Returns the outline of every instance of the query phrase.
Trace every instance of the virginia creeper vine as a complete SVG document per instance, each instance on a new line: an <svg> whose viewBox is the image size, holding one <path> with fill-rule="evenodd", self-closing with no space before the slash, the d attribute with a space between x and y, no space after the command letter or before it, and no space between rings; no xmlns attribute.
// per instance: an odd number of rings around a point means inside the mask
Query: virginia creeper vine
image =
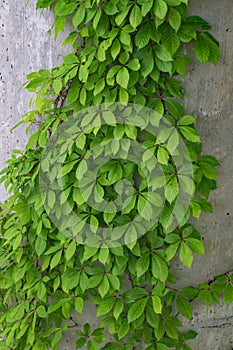
<svg viewBox="0 0 233 350"><path fill-rule="evenodd" d="M233 275L231 271L197 287L188 286L177 290L175 276L169 271L173 259L177 254L184 266L191 267L194 253L205 254L200 234L189 221L191 217L199 218L202 211L211 212L212 208L208 200L210 192L216 188L216 168L219 164L214 157L202 154L202 146L194 125L196 118L185 114L181 101L183 97L183 87L176 77L185 75L187 65L192 63L184 50L189 43L194 44L194 51L198 60L217 64L219 57L219 45L210 33L211 26L202 18L188 15L188 0L37 0L37 9L53 8L55 13L54 32L56 38L68 21L72 21L73 29L62 45L72 45L72 52L65 56L62 65L51 69L30 73L25 84L28 91L34 93L32 101L34 108L26 114L21 122L38 128L30 137L24 151L14 150L6 168L2 171L1 179L9 193L7 201L1 205L0 276L0 349L35 350L58 349L62 335L71 328L76 329L76 348L128 350L134 349L165 350L172 348L187 350L192 348L185 342L197 336L194 331L183 332L180 315L192 320L192 300L202 299L208 307L214 301L219 302L222 295L228 306L233 300ZM61 227L55 225L48 212L55 207L57 216L73 210L79 218L94 227L120 227L126 222L131 222L137 214L150 215L144 209L146 201L150 200L149 209L158 204L159 197L147 195L144 176L136 164L128 160L112 159L102 167L93 187L87 182L90 192L88 196L93 192L110 203L117 191L118 182L125 178L132 186L135 192L132 199L122 211L101 211L92 208L80 194L77 170L87 151L107 140L112 140L111 149L115 155L121 146L119 139L141 143L150 152L144 153L147 161L153 154L164 173L163 181L158 186L165 190L165 203L161 204L161 214L149 231L138 239L121 245L110 247L103 241L94 247L79 242L77 227L72 226L70 237L64 234ZM79 135L75 140L67 138L62 142L64 156L61 174L54 173L42 159L42 155L49 142L59 128L85 108L119 102L124 106L140 106L151 109L166 125L159 137L145 133L139 125L113 124L109 113L105 113L100 109L97 115L104 125ZM96 305L96 317L101 317L100 327L94 330L90 324L81 324L79 316L88 300ZM64 190L59 194L51 188L41 194L39 177L41 169L49 176L62 178ZM168 230L174 219L172 214L180 188L191 197L188 208L180 206L175 213L182 218L172 232ZM178 168L174 165L173 154L179 159L183 155L174 153L178 146L179 138L184 143L192 162L192 172L181 162ZM86 168L83 172L84 180L88 173ZM112 340L107 342L110 333Z"/></svg>

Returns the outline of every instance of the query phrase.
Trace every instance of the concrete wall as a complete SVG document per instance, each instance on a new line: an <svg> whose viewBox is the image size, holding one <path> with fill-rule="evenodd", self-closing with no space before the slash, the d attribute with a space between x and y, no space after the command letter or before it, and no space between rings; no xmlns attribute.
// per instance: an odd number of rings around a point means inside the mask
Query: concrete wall
<svg viewBox="0 0 233 350"><path fill-rule="evenodd" d="M210 196L214 207L213 214L203 215L200 221L195 223L202 233L204 238L206 250L206 257L196 257L192 270L188 270L181 266L178 260L174 269L178 278L179 286L201 283L211 279L215 275L222 273L233 267L232 253L233 249L232 237L233 217L232 201L233 195L233 119L232 106L233 86L232 82L233 26L233 5L231 0L190 0L191 12L198 14L207 19L212 25L214 34L220 42L222 55L220 63L216 68L209 64L202 65L195 61L195 65L191 67L188 74L185 78L186 96L185 103L187 112L198 116L198 126L204 146L204 153L216 155L222 165L218 170L218 189ZM25 80L28 73L42 68L49 68L58 63L57 55L61 53L59 46L46 34L52 22L52 14L47 13L40 17L35 11L35 1L31 1L30 5L25 10L22 0L3 0L0 4L0 38L1 42L0 61L0 168L2 168L5 160L9 157L11 150L17 147L23 148L26 139L22 127L11 134L9 129L18 121L19 116L26 111L30 95L24 90L19 92L18 89ZM227 308L223 305L214 305L207 310L202 302L195 302L195 309L194 318L190 325L199 332L199 336L192 344L194 350L233 350L233 307ZM60 348L64 350L74 350L73 334L69 334ZM94 310L88 309L84 317L88 321L94 318ZM1 187L0 201L6 196Z"/></svg>

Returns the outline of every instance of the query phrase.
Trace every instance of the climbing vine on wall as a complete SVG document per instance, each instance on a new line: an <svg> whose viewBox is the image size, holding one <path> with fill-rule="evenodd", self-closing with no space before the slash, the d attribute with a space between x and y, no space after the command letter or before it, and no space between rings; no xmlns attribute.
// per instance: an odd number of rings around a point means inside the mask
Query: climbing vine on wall
<svg viewBox="0 0 233 350"><path fill-rule="evenodd" d="M76 331L76 348L97 349L131 349L164 350L172 348L187 350L192 348L185 342L197 336L194 331L182 332L182 317L192 320L192 300L201 299L208 306L223 297L228 306L233 300L233 274L229 272L197 287L176 288L176 278L170 270L174 256L178 256L182 264L190 268L195 254L205 254L200 234L189 221L191 217L199 218L202 211L211 212L212 208L208 200L210 191L216 189L216 168L219 164L214 157L202 154L201 142L194 125L196 118L186 114L182 105L183 88L177 76L184 76L188 64L192 63L186 52L187 45L192 44L198 61L217 64L219 57L219 45L210 33L211 26L202 18L188 15L188 0L37 0L37 10L52 7L55 13L55 21L51 30L57 39L59 32L64 30L67 21L72 21L73 30L62 44L72 46L72 52L65 56L62 64L49 70L42 70L28 74L25 86L33 95L31 105L33 109L26 114L21 122L33 130L25 150L14 150L1 177L10 197L1 205L0 282L0 349L35 350L58 349L61 338L71 328ZM104 153L113 155L99 170L93 181L93 174L88 169L86 155L98 147ZM96 304L96 317L101 319L99 329L79 320L87 302ZM126 180L132 191L130 200L126 198L120 211L113 202L120 192L122 180ZM142 159L148 171L141 171L139 164L141 160L129 155L130 144L136 142L143 150ZM107 236L99 237L96 231L100 229L116 229L120 240L111 241ZM159 214L145 233L140 232L144 226L134 225L138 216L148 220L156 216L157 210ZM162 175L147 180L147 172L159 165ZM96 201L107 203L105 207L92 207L88 199L93 195ZM180 143L188 153L179 151ZM80 181L84 181L84 192L80 186ZM119 115L124 117L124 122L119 122ZM182 191L182 201L176 204ZM127 230L121 228L128 223ZM184 200L188 196L188 205Z"/></svg>

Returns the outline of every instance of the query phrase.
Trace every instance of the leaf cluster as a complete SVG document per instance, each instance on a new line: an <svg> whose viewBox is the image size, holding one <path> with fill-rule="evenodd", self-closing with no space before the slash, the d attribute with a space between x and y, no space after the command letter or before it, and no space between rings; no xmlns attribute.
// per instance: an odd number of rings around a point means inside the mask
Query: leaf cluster
<svg viewBox="0 0 233 350"><path fill-rule="evenodd" d="M10 195L2 206L0 222L1 235L0 246L0 297L1 349L32 350L57 349L64 332L74 327L77 337L76 348L99 349L135 349L144 346L147 350L192 349L185 342L197 336L192 330L185 333L180 330L182 323L179 316L174 314L174 304L180 314L190 320L192 316L192 300L197 298L209 305L223 295L227 305L232 302L232 276L217 277L214 282L197 288L189 287L178 290L170 287L177 281L169 269L176 255L181 263L190 268L195 254L205 254L200 233L188 222L191 217L199 218L203 211L211 212L212 208L208 200L210 191L216 189L216 168L219 164L214 157L202 155L200 138L195 128L195 116L186 115L182 105L183 87L176 77L185 75L187 67L191 62L184 49L187 43L193 43L196 57L202 62L209 61L216 65L219 57L219 46L209 32L211 28L203 18L188 15L188 0L106 0L37 0L37 9L43 9L54 5L55 19L54 27L55 39L64 28L68 17L72 19L73 29L62 45L72 45L73 51L65 56L62 64L49 70L42 70L28 74L25 86L33 95L31 105L33 109L24 116L21 122L38 128L30 137L24 152L15 149L0 177ZM152 109L158 117L147 121L138 118L136 125L116 123L114 113L100 111L91 119L86 115L82 120L82 134L75 124L65 132L52 158L61 163L60 170L41 156L60 127L85 108L103 103L112 104L116 102L127 103ZM130 230L120 233L125 243L112 245L97 239L93 248L85 235L85 244L79 240L83 227L80 222L89 224L94 235L99 227L121 227L128 222ZM163 170L164 176L152 180L149 185L138 165L127 159L129 144L135 140L145 148L142 158L149 172L154 166L152 156ZM107 154L122 155L124 159L113 159L102 166L95 180L88 171L88 162L83 161L85 153L105 141L109 143L104 150ZM101 327L93 330L89 324L82 325L78 320L89 300L96 305L96 316L101 318ZM121 180L127 180L133 188L130 199L125 201L120 212L112 202L119 193ZM151 229L138 239L139 234L132 223L139 213L145 220L153 218L158 210L159 215ZM63 184L62 192L45 186L42 192L39 178L41 169L49 181L56 179ZM88 201L92 194L97 201L106 200L109 204L104 209L92 208ZM151 124L156 129L161 121L165 122L157 136L145 132L145 125ZM175 205L181 191L192 199L187 206ZM192 167L183 165L187 156L179 151L179 139L185 144ZM64 221L64 214L68 217L71 211L76 212L76 220ZM85 178L82 196L79 182ZM59 225L55 225L51 214L56 215ZM106 342L106 334L111 334L113 341ZM67 224L71 229L68 234L63 234ZM175 222L179 222L172 231L168 229ZM158 190L164 192L165 203L162 197ZM155 191L149 192L149 186Z"/></svg>

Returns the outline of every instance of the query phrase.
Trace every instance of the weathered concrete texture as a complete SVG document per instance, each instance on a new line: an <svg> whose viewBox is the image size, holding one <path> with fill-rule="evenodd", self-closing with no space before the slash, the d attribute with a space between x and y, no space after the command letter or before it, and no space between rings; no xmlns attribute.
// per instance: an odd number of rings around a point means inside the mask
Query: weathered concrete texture
<svg viewBox="0 0 233 350"><path fill-rule="evenodd" d="M9 157L12 149L21 148L25 145L26 139L23 126L18 129L12 134L9 129L21 120L18 118L24 113L29 110L28 104L32 95L23 90L19 91L20 88L26 80L26 75L31 72L52 67L58 63L57 55L62 52L59 48L59 44L55 45L52 36L46 34L53 22L53 16L52 12L44 12L42 16L35 9L35 1L30 1L29 5L25 8L26 0L1 0L0 5L0 43L1 47L0 54L0 169L4 168L4 163ZM6 196L5 191L0 186L0 202Z"/></svg>
<svg viewBox="0 0 233 350"><path fill-rule="evenodd" d="M225 272L233 267L232 251L233 247L232 238L233 216L232 202L233 194L233 126L232 105L233 87L232 83L233 5L231 0L190 0L191 13L198 14L206 19L213 25L213 33L220 41L222 56L219 64L216 68L209 64L202 65L195 61L184 80L186 91L186 112L198 116L197 126L204 144L203 150L205 154L211 154L217 157L221 163L218 173L218 189L212 193L211 200L214 206L213 214L204 215L195 224L203 234L206 250L206 257L196 257L192 270L188 270L184 268L177 262L174 269L180 286L189 285L196 285L211 279L215 275ZM46 33L52 22L52 15L45 12L41 18L35 11L35 1L32 1L29 7L25 9L21 0L2 0L0 7L0 37L1 43L0 62L0 168L9 156L11 149L18 147L23 148L26 139L22 127L10 135L10 128L18 121L19 115L28 110L27 106L30 96L26 91L17 91L29 72L50 67L57 63L57 54L62 52L59 48ZM192 343L193 350L233 350L233 307L227 308L223 305L214 305L207 310L202 302L195 302L194 306L195 312L190 327L198 331L200 336ZM71 350L75 349L74 333L70 332L65 338L61 346L61 350ZM94 307L88 308L81 320L96 324ZM3 197L3 191L0 195L0 201Z"/></svg>
<svg viewBox="0 0 233 350"><path fill-rule="evenodd" d="M182 267L177 262L176 271L179 285L198 284L212 279L212 277L225 272L233 268L233 242L232 238L233 216L233 208L232 204L233 194L233 130L232 97L233 93L232 76L233 67L232 63L233 23L233 4L230 0L216 1L211 0L201 1L190 1L192 13L202 16L210 22L213 28L212 34L220 41L221 51L221 61L216 67L208 63L204 65L194 60L194 65L185 78L186 97L185 101L186 112L197 116L197 127L202 137L204 154L210 154L218 158L222 166L218 169L218 189L211 194L211 201L214 207L213 214L204 214L195 224L203 235L207 255L203 257L196 257L193 267L190 271ZM214 304L208 311L203 303L196 303L192 326L199 334L198 338L192 342L194 350L209 349L233 350L233 307L228 308L223 304L219 306Z"/></svg>

